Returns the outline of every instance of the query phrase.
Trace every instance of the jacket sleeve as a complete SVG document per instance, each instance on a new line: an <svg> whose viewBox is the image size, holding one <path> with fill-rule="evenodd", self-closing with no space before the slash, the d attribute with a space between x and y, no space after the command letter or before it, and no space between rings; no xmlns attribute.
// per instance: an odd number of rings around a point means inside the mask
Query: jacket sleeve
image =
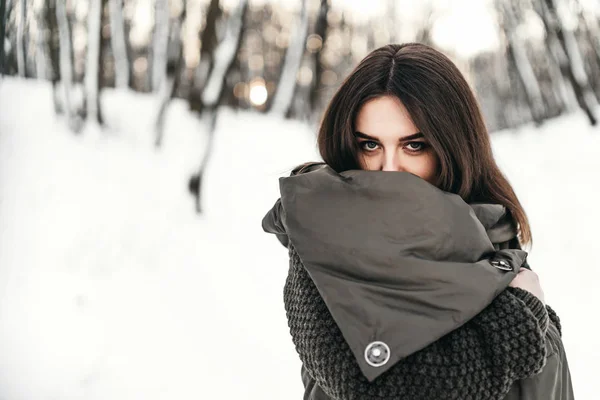
<svg viewBox="0 0 600 400"><path fill-rule="evenodd" d="M556 313L550 306L546 305L546 310L547 310L550 321L557 329L561 337L562 337L562 328L561 324L560 319Z"/></svg>
<svg viewBox="0 0 600 400"><path fill-rule="evenodd" d="M281 215L284 211L281 203L281 199L278 199L270 212L266 214L262 221L262 227L265 232L271 233L275 234L277 238L283 246L287 248L289 243L289 239L286 233L285 228L283 225Z"/></svg>
<svg viewBox="0 0 600 400"><path fill-rule="evenodd" d="M317 384L315 380L306 369L303 365L301 371L303 384L305 389L303 400L332 400Z"/></svg>

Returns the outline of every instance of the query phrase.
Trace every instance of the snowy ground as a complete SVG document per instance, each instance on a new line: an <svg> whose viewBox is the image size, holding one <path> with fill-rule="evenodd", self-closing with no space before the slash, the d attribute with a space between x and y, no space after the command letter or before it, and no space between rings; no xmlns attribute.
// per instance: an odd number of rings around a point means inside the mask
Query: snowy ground
<svg viewBox="0 0 600 400"><path fill-rule="evenodd" d="M157 152L153 147L153 120L158 103L151 96L104 91L103 99L109 130L98 137L92 130L74 137L53 114L49 85L6 78L0 82L0 400L77 399L297 399L301 398L300 365L288 334L282 303L282 289L287 269L287 253L272 236L262 233L259 222L278 196L277 178L302 161L317 159L314 138L308 128L298 123L225 110L219 116L215 149L205 184L205 216L197 216L186 188L189 175L197 166L206 140L202 123L187 112L184 103L175 102L168 113L164 147ZM593 317L599 303L595 293L600 264L592 250L597 246L599 211L600 130L589 128L581 115L558 119L540 130L530 128L493 135L496 155L529 213L535 238L529 261L541 277L547 300L563 319L564 337L578 400L597 399L600 387L597 377L599 353Z"/></svg>

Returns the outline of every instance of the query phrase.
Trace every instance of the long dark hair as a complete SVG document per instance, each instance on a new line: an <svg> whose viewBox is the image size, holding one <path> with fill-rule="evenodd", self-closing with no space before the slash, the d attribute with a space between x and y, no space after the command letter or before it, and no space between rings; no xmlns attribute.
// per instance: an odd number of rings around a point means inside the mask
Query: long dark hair
<svg viewBox="0 0 600 400"><path fill-rule="evenodd" d="M478 104L466 80L452 61L442 53L426 45L415 43L385 45L371 52L362 60L343 82L333 97L324 113L318 133L318 144L321 156L330 167L338 172L353 169L361 169L360 150L354 134L356 116L361 106L373 98L388 95L397 97L407 109L415 125L430 143L440 161L439 176L437 185L440 189L457 194L469 203L488 202L504 205L512 216L518 228L521 244L531 243L531 230L526 214L509 182L499 169L493 157L489 136Z"/></svg>

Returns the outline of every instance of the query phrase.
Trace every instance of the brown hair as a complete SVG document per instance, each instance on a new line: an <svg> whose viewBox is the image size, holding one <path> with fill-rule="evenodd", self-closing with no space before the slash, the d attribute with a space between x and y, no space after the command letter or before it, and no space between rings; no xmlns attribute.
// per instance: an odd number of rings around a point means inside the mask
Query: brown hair
<svg viewBox="0 0 600 400"><path fill-rule="evenodd" d="M452 61L442 53L426 45L415 43L385 45L371 52L363 59L343 82L331 100L323 116L318 135L318 144L321 156L330 167L338 172L353 169L361 169L360 152L354 133L356 117L361 106L373 98L388 95L397 97L407 109L415 125L429 142L439 158L440 166L437 186L442 190L458 194L468 203L489 202L505 206L518 226L521 244L531 243L531 232L526 214L509 182L499 169L493 157L489 136L478 104L466 80Z"/></svg>

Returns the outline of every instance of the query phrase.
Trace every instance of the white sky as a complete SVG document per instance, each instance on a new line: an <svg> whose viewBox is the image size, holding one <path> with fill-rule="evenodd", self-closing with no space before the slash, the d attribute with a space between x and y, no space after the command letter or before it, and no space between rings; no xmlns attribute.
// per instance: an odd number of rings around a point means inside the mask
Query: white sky
<svg viewBox="0 0 600 400"><path fill-rule="evenodd" d="M407 21L411 24L421 24L425 22L430 12L434 22L432 35L435 43L441 48L453 52L460 57L468 57L482 51L496 49L499 43L497 35L496 18L490 0L393 0L396 4L395 8L398 21L405 21L404 26L398 26L401 41L404 36L400 33L413 30L405 28ZM371 19L381 16L385 18L391 0L332 0L332 9L342 9L349 12L352 19L358 22L367 22ZM297 0L249 0L252 6L258 7L269 2L281 5L294 10L299 9L301 2ZM240 0L222 0L223 7L228 8L237 4ZM316 10L319 5L319 0L308 0L310 9Z"/></svg>

